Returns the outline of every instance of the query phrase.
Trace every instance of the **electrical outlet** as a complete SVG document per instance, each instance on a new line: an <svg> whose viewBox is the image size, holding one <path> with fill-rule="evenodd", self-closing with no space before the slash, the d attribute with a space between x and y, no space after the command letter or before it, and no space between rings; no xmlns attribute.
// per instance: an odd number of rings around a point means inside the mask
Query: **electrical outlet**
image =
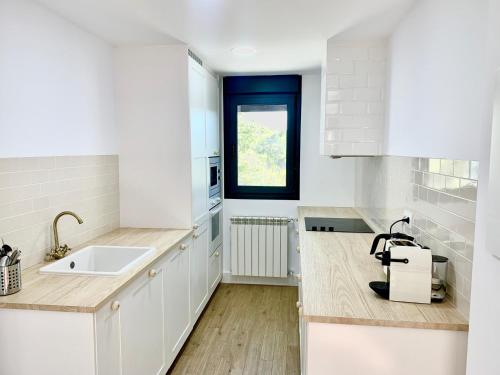
<svg viewBox="0 0 500 375"><path fill-rule="evenodd" d="M409 224L407 224L409 228L410 226L411 228L413 221L413 214L412 212L408 210L404 210L404 216L409 218L410 220Z"/></svg>

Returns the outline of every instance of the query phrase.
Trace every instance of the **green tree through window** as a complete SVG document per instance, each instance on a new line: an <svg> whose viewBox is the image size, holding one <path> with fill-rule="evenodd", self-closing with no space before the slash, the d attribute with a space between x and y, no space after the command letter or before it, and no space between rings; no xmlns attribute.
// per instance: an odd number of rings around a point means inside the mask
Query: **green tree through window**
<svg viewBox="0 0 500 375"><path fill-rule="evenodd" d="M238 170L238 186L286 186L286 148L287 112L286 105L269 106L238 106L237 124Z"/></svg>

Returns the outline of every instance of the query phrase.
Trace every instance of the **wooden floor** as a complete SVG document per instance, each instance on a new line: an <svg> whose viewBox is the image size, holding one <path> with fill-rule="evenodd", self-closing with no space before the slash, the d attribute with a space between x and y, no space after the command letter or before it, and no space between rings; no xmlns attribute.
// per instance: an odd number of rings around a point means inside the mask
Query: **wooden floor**
<svg viewBox="0 0 500 375"><path fill-rule="evenodd" d="M299 354L298 319L296 304L297 298L297 287L262 286L256 285L221 284L206 309L171 369L168 375L193 374L199 375L222 374L284 374L289 375L300 374Z"/></svg>

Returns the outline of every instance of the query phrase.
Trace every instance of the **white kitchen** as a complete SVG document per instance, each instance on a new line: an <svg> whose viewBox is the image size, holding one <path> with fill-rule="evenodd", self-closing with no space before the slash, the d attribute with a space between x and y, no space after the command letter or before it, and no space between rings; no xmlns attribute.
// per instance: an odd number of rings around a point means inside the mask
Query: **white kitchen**
<svg viewBox="0 0 500 375"><path fill-rule="evenodd" d="M0 0L0 205L0 375L162 375L166 374L381 375L495 375L500 373L500 298L494 296L500 283L500 197L500 0L321 0L309 1L143 0Z"/></svg>

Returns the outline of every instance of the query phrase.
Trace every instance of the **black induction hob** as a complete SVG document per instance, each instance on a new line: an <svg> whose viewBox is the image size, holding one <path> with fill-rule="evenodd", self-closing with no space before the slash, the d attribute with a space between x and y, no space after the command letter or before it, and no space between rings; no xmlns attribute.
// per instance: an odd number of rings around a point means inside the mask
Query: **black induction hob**
<svg viewBox="0 0 500 375"><path fill-rule="evenodd" d="M305 221L306 231L329 232L363 233L375 233L366 223L363 219L341 218L310 217L305 217Z"/></svg>

